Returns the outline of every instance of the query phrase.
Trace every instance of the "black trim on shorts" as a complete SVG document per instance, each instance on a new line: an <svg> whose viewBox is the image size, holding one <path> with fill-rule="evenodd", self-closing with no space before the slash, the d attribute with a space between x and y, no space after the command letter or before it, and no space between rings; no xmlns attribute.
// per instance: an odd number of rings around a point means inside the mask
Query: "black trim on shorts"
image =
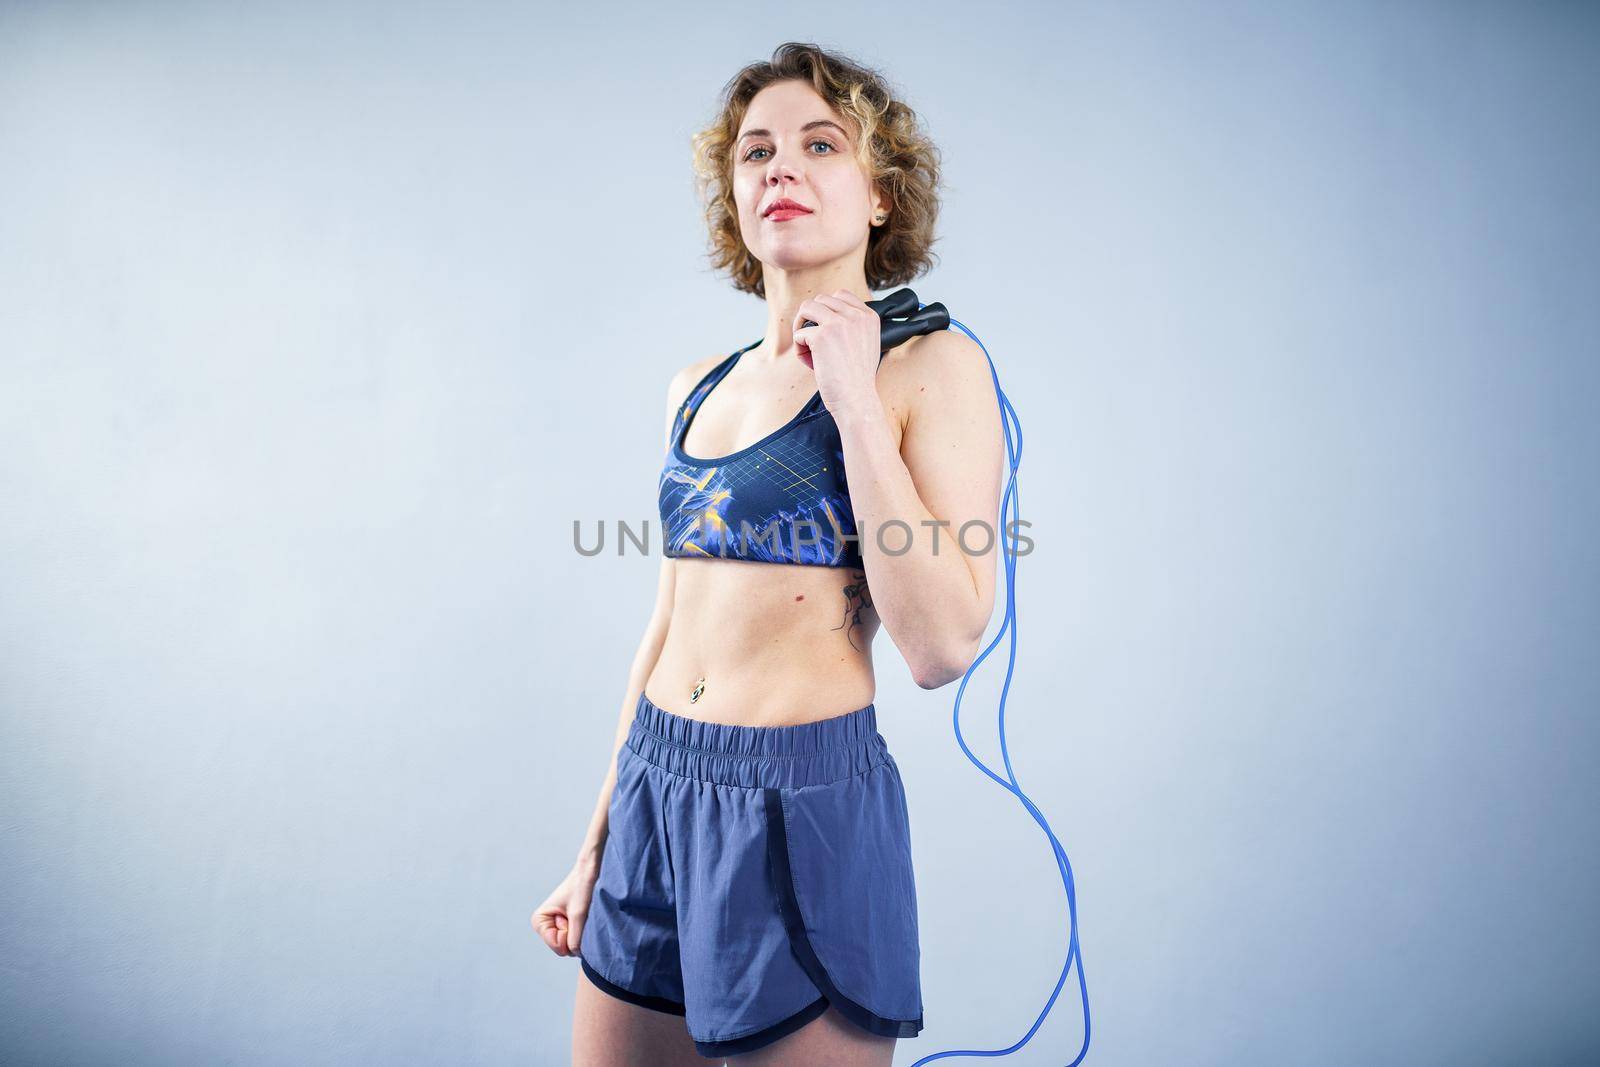
<svg viewBox="0 0 1600 1067"><path fill-rule="evenodd" d="M592 967L587 959L580 957L581 970L602 991L612 996L636 1005L665 1013L681 1016L686 1014L685 1004L666 998L641 994L611 982Z"/></svg>
<svg viewBox="0 0 1600 1067"><path fill-rule="evenodd" d="M696 1049L703 1056L715 1058L731 1056L756 1050L787 1036L823 1014L829 1006L828 998L823 996L793 1015L759 1031L736 1038L719 1041L694 1041Z"/></svg>
<svg viewBox="0 0 1600 1067"><path fill-rule="evenodd" d="M794 953L807 975L839 1012L853 1023L871 1033L892 1037L915 1037L923 1027L923 1015L907 1020L889 1019L844 996L831 980L808 938L798 903L791 871L785 818L780 788L763 787L768 834L769 864L778 890L778 902Z"/></svg>

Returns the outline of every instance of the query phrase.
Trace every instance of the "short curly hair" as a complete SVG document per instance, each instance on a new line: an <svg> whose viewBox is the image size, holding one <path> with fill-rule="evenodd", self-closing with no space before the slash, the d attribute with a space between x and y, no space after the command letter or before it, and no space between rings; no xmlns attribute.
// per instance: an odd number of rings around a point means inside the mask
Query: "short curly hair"
<svg viewBox="0 0 1600 1067"><path fill-rule="evenodd" d="M921 128L915 111L895 97L883 76L852 60L809 43L788 42L779 46L768 61L752 63L738 72L724 87L717 117L692 137L694 170L709 232L709 258L713 269L729 273L735 288L765 298L762 265L742 241L733 189L733 147L751 99L762 89L779 81L802 80L812 85L823 99L856 126L856 155L872 182L890 198L890 215L886 225L871 227L865 261L866 282L873 291L898 287L927 272L939 259L932 249L940 183L940 152Z"/></svg>

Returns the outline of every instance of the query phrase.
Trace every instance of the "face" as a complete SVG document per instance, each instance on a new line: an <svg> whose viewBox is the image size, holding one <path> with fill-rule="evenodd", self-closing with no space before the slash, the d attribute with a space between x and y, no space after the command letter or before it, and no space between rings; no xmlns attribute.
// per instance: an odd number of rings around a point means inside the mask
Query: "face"
<svg viewBox="0 0 1600 1067"><path fill-rule="evenodd" d="M792 270L819 266L852 255L862 258L874 214L888 212L887 200L873 190L865 170L857 163L851 125L806 82L784 81L768 86L754 96L743 119L733 151L733 188L743 240L753 256L769 267ZM804 210L767 212L780 198L796 202Z"/></svg>

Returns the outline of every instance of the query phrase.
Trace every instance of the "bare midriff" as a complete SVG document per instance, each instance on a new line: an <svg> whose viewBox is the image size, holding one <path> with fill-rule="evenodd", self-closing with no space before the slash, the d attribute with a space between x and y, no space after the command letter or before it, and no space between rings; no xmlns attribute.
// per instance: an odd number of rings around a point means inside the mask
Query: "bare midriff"
<svg viewBox="0 0 1600 1067"><path fill-rule="evenodd" d="M643 692L659 708L682 717L735 725L772 726L800 724L849 713L873 702L876 688L870 645L879 625L861 568L782 564L733 560L676 558L674 596L668 634Z"/></svg>

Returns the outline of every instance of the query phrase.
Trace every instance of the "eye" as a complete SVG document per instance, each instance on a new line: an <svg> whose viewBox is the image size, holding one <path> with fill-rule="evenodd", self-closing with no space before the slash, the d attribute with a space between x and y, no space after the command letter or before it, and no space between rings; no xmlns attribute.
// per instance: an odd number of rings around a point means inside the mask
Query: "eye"
<svg viewBox="0 0 1600 1067"><path fill-rule="evenodd" d="M822 154L835 154L837 150L828 140L817 138L807 143L808 149L819 144L830 150ZM754 155L758 152L771 152L763 146L757 145L748 150L742 158L744 162L758 161Z"/></svg>

